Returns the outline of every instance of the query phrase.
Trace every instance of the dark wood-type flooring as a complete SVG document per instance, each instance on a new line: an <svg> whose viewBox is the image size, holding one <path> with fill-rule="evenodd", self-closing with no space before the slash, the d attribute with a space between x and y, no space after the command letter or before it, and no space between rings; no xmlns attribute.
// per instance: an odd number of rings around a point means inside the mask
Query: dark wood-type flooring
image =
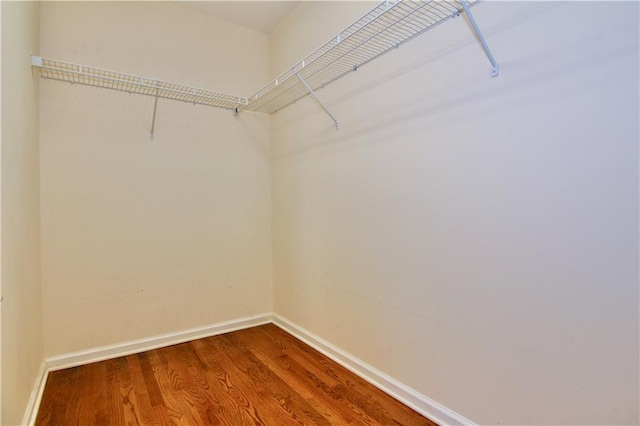
<svg viewBox="0 0 640 426"><path fill-rule="evenodd" d="M49 373L36 425L157 425L161 424L200 425L291 425L295 424L348 425L435 425L428 420L274 325L270 324L132 355Z"/></svg>

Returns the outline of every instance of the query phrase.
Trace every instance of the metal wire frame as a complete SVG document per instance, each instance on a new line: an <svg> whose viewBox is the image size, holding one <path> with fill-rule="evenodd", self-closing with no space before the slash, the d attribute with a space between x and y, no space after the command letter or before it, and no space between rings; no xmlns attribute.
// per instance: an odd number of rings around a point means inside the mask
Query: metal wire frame
<svg viewBox="0 0 640 426"><path fill-rule="evenodd" d="M244 110L269 113L276 112L304 97L310 93L306 85L301 82L300 76L313 91L323 87L366 64L376 58L396 48L453 17L460 15L464 8L460 0L405 1L399 0L394 2L387 0L379 4L336 36L273 80L249 98L249 103L239 109ZM469 7L477 4L479 0L467 1Z"/></svg>
<svg viewBox="0 0 640 426"><path fill-rule="evenodd" d="M31 64L39 69L41 77L51 79L116 90L191 103L229 109L234 111L248 103L247 98L182 85L120 72L55 60L32 56Z"/></svg>

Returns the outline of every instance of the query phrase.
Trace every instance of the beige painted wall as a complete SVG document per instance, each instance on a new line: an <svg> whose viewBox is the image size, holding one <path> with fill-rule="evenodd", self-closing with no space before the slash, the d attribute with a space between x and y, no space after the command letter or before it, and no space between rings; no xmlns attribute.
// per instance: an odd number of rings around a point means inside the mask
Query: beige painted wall
<svg viewBox="0 0 640 426"><path fill-rule="evenodd" d="M462 17L448 23L318 92L340 122L340 131L310 98L272 116L275 311L468 418L482 424L638 424L639 331L638 296L638 3L629 2L485 2L472 9L503 69L500 78L491 79L489 64ZM289 66L365 11L367 4L301 3L276 30L271 41L271 75Z"/></svg>
<svg viewBox="0 0 640 426"><path fill-rule="evenodd" d="M271 311L272 303L269 117L245 113L235 117L228 111L159 99L155 141L149 141L153 98L52 81L41 81L40 118L45 355L53 355L131 340ZM41 9L41 55L245 96L268 79L267 35L237 26L168 2L45 2Z"/></svg>
<svg viewBox="0 0 640 426"><path fill-rule="evenodd" d="M2 300L1 323L2 416L0 421L2 425L20 425L43 355L42 336L40 248L39 154L38 139L38 79L32 74L29 63L29 53L38 51L39 37L39 4L35 2L2 2L2 123L1 127L2 147L2 240Z"/></svg>

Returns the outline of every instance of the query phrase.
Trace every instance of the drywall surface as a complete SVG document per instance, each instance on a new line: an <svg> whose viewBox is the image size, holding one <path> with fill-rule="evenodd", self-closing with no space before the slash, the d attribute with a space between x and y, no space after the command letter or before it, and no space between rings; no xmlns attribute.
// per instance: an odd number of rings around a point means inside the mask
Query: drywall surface
<svg viewBox="0 0 640 426"><path fill-rule="evenodd" d="M235 118L230 111L159 99L154 141L149 140L154 98L43 79L41 83L41 154L42 232L45 340L45 355L54 355L181 330L272 310L270 155L269 118L263 115L242 114ZM41 7L41 55L245 96L268 79L267 34L234 25L168 2L46 2Z"/></svg>
<svg viewBox="0 0 640 426"><path fill-rule="evenodd" d="M275 311L471 420L481 424L638 424L639 297L638 290L638 51L638 4L634 2L484 2L472 9L501 67L501 77L491 79L489 64L463 16L455 19L317 92L340 122L340 131L309 97L272 116ZM303 2L271 33L272 71L284 69L339 31L326 23L348 24L365 11L368 5Z"/></svg>
<svg viewBox="0 0 640 426"><path fill-rule="evenodd" d="M1 335L2 405L1 425L20 424L42 360L43 345L41 298L40 237L39 164L38 127L38 79L32 74L29 63L29 53L38 50L39 36L39 2L2 2L2 12L2 179L2 275Z"/></svg>

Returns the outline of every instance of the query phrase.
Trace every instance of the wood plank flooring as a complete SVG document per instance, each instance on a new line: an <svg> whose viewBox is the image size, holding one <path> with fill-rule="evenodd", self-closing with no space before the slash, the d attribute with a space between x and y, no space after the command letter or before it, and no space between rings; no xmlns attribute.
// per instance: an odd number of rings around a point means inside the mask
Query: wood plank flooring
<svg viewBox="0 0 640 426"><path fill-rule="evenodd" d="M305 424L328 425L434 425L434 423L387 395L276 326L270 324L137 354L49 373L36 425L231 425L290 425Z"/></svg>

